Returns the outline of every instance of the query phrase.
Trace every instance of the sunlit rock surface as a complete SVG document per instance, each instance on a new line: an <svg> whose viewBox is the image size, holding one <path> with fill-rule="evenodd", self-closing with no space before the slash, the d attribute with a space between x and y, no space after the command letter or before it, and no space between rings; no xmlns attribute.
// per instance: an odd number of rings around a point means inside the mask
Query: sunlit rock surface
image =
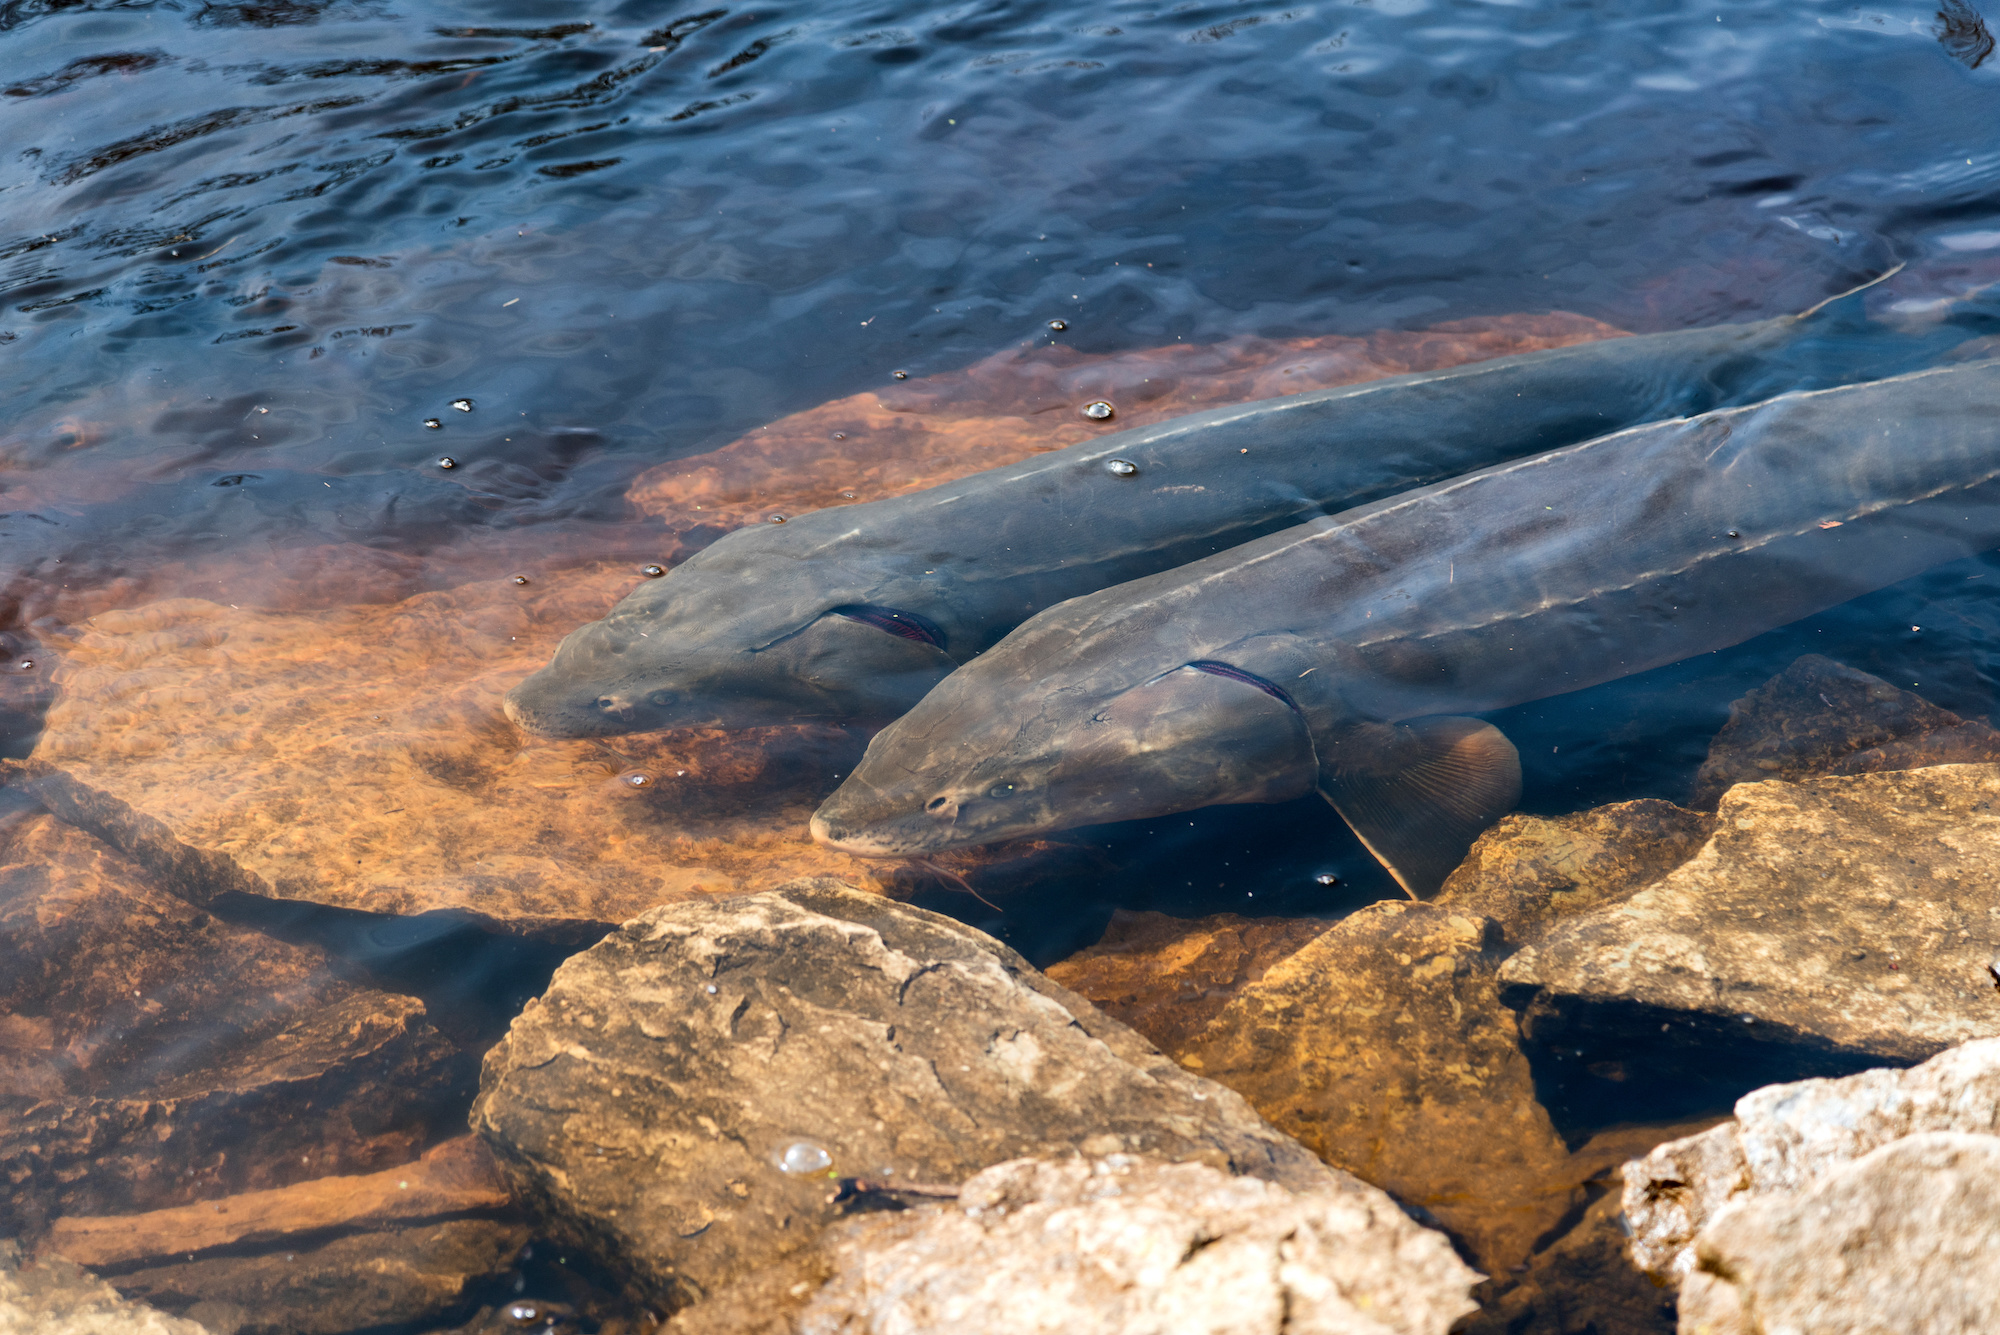
<svg viewBox="0 0 2000 1335"><path fill-rule="evenodd" d="M951 1206L872 1216L834 1227L822 1249L822 1280L795 1312L770 1321L770 1308L723 1300L682 1314L671 1326L682 1335L733 1335L762 1330L832 1335L863 1331L950 1331L973 1335L1122 1335L1149 1330L1194 1335L1441 1335L1472 1306L1466 1292L1475 1278L1442 1237L1413 1223L1380 1193L1363 1190L1295 1192L1255 1178L1233 1177L1204 1164L1172 1164L1120 1154L1102 1158L1023 1159L995 1165L969 1179Z"/></svg>
<svg viewBox="0 0 2000 1335"><path fill-rule="evenodd" d="M2000 1038L1966 1043L1907 1070L1878 1069L1841 1079L1815 1079L1763 1087L1738 1100L1735 1120L1695 1136L1668 1142L1624 1167L1623 1209L1633 1231L1632 1253L1636 1261L1663 1280L1682 1280L1694 1271L1696 1236L1728 1206L1744 1200L1806 1192L1838 1170L1902 1138L1933 1132L1967 1133L2000 1140Z"/></svg>
<svg viewBox="0 0 2000 1335"><path fill-rule="evenodd" d="M1039 974L1005 946L955 921L822 879L743 898L664 906L644 914L566 964L488 1057L472 1126L491 1143L522 1195L664 1306L684 1306L808 1245L867 1182L892 1193L950 1189L990 1165L1026 1154L1133 1153L1200 1162L1306 1190L1366 1190L1263 1122L1237 1094L1184 1072L1127 1028Z"/></svg>
<svg viewBox="0 0 2000 1335"><path fill-rule="evenodd" d="M122 1298L112 1287L60 1258L23 1264L17 1243L0 1240L0 1331L21 1335L219 1335L195 1321L171 1316L145 1305Z"/></svg>
<svg viewBox="0 0 2000 1335"><path fill-rule="evenodd" d="M966 368L839 399L771 424L711 453L658 466L639 477L628 495L638 509L673 521L731 527L810 510L898 495L1100 436L1205 409L1612 337L1623 331L1585 317L1560 312L1451 322L1429 330L1279 341L1247 337L1206 345L1179 345L1094 357L1063 346L1027 346L998 353ZM1080 414L1093 400L1112 403L1116 416L1099 423Z"/></svg>
<svg viewBox="0 0 2000 1335"><path fill-rule="evenodd" d="M1438 1217L1489 1269L1515 1265L1570 1206L1566 1148L1535 1097L1532 1073L1518 1043L1513 1014L1500 1005L1493 975L1503 952L1492 922L1434 906L1391 901L1364 908L1316 937L1241 992L1181 1054L1187 1066L1239 1092L1268 1119L1333 1163Z"/></svg>
<svg viewBox="0 0 2000 1335"><path fill-rule="evenodd" d="M1712 811L1723 793L1734 783L1905 770L1938 764L2000 761L2000 733L1980 722L1968 721L1882 679L1818 655L1806 655L1764 685L1732 703L1728 722L1718 733L1696 778L1694 805Z"/></svg>
<svg viewBox="0 0 2000 1335"><path fill-rule="evenodd" d="M1697 1238L1698 1268L1680 1287L1680 1328L1691 1335L1867 1335L1888 1331L1935 1335L1991 1329L2000 1319L2000 1137L1935 1131L1903 1138L1830 1172L1805 1192L1741 1201L1722 1210Z"/></svg>
<svg viewBox="0 0 2000 1335"><path fill-rule="evenodd" d="M1439 906L1494 919L1508 942L1516 946L1537 939L1551 922L1625 898L1693 856L1708 838L1714 818L1653 799L1641 799L1550 818L1511 814L1484 832L1432 901Z"/></svg>
<svg viewBox="0 0 2000 1335"><path fill-rule="evenodd" d="M1047 968L1046 976L1079 994L1146 1037L1170 1056L1179 1057L1183 1049L1243 988L1262 978L1268 969L1332 926L1323 919L1258 919L1223 913L1189 921L1160 913L1117 910L1098 943Z"/></svg>
<svg viewBox="0 0 2000 1335"><path fill-rule="evenodd" d="M1585 1045L1584 1035L1614 1039L1657 1031L1662 1022L1708 1044L1786 1044L1808 1071L1816 1053L1831 1073L1869 1059L1914 1062L1971 1039L2000 1033L2000 1003L1993 966L2000 949L2000 907L1991 890L1991 869L2000 863L2000 765L1945 765L1903 772L1735 786L1721 800L1715 834L1696 856L1623 903L1563 920L1506 962L1499 976L1516 1004L1525 1005L1524 1028L1538 1042Z"/></svg>
<svg viewBox="0 0 2000 1335"><path fill-rule="evenodd" d="M430 1138L471 1071L428 1021L422 1001L344 981L326 954L230 925L155 887L133 863L86 834L39 813L18 820L0 854L0 1138L0 1226L13 1231L57 1215L99 1215L172 1205L339 1172L365 1171L406 1160Z"/></svg>

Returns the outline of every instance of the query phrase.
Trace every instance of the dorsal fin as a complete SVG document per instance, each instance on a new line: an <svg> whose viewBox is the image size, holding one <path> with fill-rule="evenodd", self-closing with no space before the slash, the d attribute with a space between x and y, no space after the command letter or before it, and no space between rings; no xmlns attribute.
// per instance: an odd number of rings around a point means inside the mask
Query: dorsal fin
<svg viewBox="0 0 2000 1335"><path fill-rule="evenodd" d="M1320 792L1413 899L1434 893L1464 857L1481 832L1517 803L1522 786L1518 751L1498 729L1478 719L1444 716L1357 729L1342 736L1337 745L1321 748Z"/></svg>

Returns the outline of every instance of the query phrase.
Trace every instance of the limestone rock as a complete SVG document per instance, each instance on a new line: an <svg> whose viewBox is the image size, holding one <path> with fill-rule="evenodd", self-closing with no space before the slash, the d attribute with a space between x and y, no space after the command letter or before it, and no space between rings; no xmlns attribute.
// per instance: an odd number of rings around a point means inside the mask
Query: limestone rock
<svg viewBox="0 0 2000 1335"><path fill-rule="evenodd" d="M1807 1192L1833 1172L1901 1138L1938 1131L2000 1136L2000 1038L1967 1043L1907 1070L1877 1069L1842 1079L1816 1079L1763 1087L1738 1100L1735 1120L1695 1136L1669 1142L1624 1167L1623 1210L1633 1229L1632 1253L1637 1263L1663 1280L1682 1280L1693 1271L1695 1238L1708 1221L1737 1199Z"/></svg>
<svg viewBox="0 0 2000 1335"><path fill-rule="evenodd" d="M2000 765L1952 765L1855 777L1739 785L1723 796L1715 835L1694 858L1621 904L1567 919L1507 961L1500 973L1511 1003L1525 1006L1524 1029L1537 1042L1583 1047L1593 1036L1626 1042L1668 1023L1701 1053L1749 1043L1784 1044L1800 1071L1833 1073L1883 1061L1914 1062L1973 1038L2000 1033L2000 995L1993 970L2000 950L2000 908L1988 889L1989 869L2000 864Z"/></svg>
<svg viewBox="0 0 2000 1335"><path fill-rule="evenodd" d="M390 603L283 612L183 598L97 615L63 646L62 694L31 762L14 777L54 812L112 844L194 903L230 890L400 915L445 908L580 943L652 904L815 872L867 873L858 861L812 845L805 828L811 809L860 749L860 739L838 729L805 727L548 742L522 735L499 710L504 691L545 661L564 632L601 614L641 576L626 567L574 571L524 586L493 579Z"/></svg>
<svg viewBox="0 0 2000 1335"><path fill-rule="evenodd" d="M1970 722L1880 678L1817 655L1805 655L1769 682L1732 703L1727 724L1719 731L1696 778L1694 805L1711 811L1725 790L1735 783L1903 770L1938 764L2000 761L2000 733L1982 723Z"/></svg>
<svg viewBox="0 0 2000 1335"><path fill-rule="evenodd" d="M22 1335L218 1335L195 1321L176 1317L121 1297L112 1287L60 1258L24 1265L15 1242L0 1240L0 1331Z"/></svg>
<svg viewBox="0 0 2000 1335"><path fill-rule="evenodd" d="M1121 910L1115 911L1102 938L1096 944L1049 967L1045 974L1133 1028L1170 1055L1178 1055L1237 993L1331 925L1323 919L1259 919L1224 913L1191 920L1157 913Z"/></svg>
<svg viewBox="0 0 2000 1335"><path fill-rule="evenodd" d="M715 452L660 465L635 480L628 497L642 513L727 528L834 505L894 496L1103 435L1200 410L1617 336L1623 331L1584 317L1559 312L1448 322L1432 329L1279 341L1252 337L1093 356L1059 345L1008 349L968 367L829 402L770 424ZM1117 417L1098 424L1075 410L1100 398L1114 403Z"/></svg>
<svg viewBox="0 0 2000 1335"><path fill-rule="evenodd" d="M1708 838L1714 818L1654 799L1641 799L1551 818L1512 814L1485 831L1431 902L1464 914L1483 915L1497 922L1511 945L1533 942L1554 921L1628 896L1692 857Z"/></svg>
<svg viewBox="0 0 2000 1335"><path fill-rule="evenodd" d="M993 1166L965 1182L955 1208L911 1212L849 1226L831 1247L833 1273L796 1318L800 1335L902 1330L951 1331L969 1335L1123 1335L1141 1330L1226 1335L1440 1335L1473 1305L1465 1295L1474 1277L1440 1236L1416 1225L1378 1193L1289 1191L1269 1182L1230 1176L1204 1164L1167 1165L1124 1155L1100 1159L1020 1160Z"/></svg>
<svg viewBox="0 0 2000 1335"><path fill-rule="evenodd" d="M474 1284L507 1270L531 1235L527 1223L473 1217L412 1225L301 1243L291 1250L248 1256L216 1256L119 1272L109 1279L119 1292L165 1309L194 1315L217 1335L327 1335L437 1319L463 1304Z"/></svg>
<svg viewBox="0 0 2000 1335"><path fill-rule="evenodd" d="M333 1231L365 1231L448 1216L506 1211L513 1201L484 1143L468 1135L434 1146L417 1161L372 1174L319 1178L282 1187L140 1214L57 1219L42 1240L37 1252L56 1255L95 1270L170 1259L225 1247L280 1246L299 1237Z"/></svg>
<svg viewBox="0 0 2000 1335"><path fill-rule="evenodd" d="M1682 1331L1774 1335L1808 1331L1818 1335L1867 1335L1888 1331L1933 1335L1991 1329L2000 1321L2000 1136L1928 1131L1895 1141L1827 1174L1806 1192L1758 1196L1724 1207L1700 1234L1696 1281L1682 1285Z"/></svg>
<svg viewBox="0 0 2000 1335"><path fill-rule="evenodd" d="M1568 1151L1536 1098L1532 1071L1519 1046L1513 1014L1500 1004L1494 974L1503 952L1493 923L1439 906L1391 901L1368 906L1326 930L1246 987L1181 1054L1186 1066L1239 1092L1270 1121L1336 1165L1427 1211L1461 1238L1488 1269L1511 1267L1570 1208L1574 1186L1567 1178Z"/></svg>
<svg viewBox="0 0 2000 1335"><path fill-rule="evenodd" d="M431 1027L420 1000L345 982L327 954L233 927L155 887L134 865L101 843L45 814L17 824L0 860L0 1074L0 1228L34 1228L50 1215L96 1215L156 1208L338 1172L366 1171L406 1160L432 1135L471 1073L467 1062Z"/></svg>
<svg viewBox="0 0 2000 1335"><path fill-rule="evenodd" d="M1299 1188L1365 1190L1262 1122L1236 1094L1182 1071L1131 1031L1039 974L1005 946L957 922L822 879L728 900L660 906L568 961L488 1057L472 1126L490 1142L523 1197L664 1307L680 1307L807 1245L841 1212L839 1196L944 1191L994 1163L1032 1153L1136 1153L1203 1162Z"/></svg>

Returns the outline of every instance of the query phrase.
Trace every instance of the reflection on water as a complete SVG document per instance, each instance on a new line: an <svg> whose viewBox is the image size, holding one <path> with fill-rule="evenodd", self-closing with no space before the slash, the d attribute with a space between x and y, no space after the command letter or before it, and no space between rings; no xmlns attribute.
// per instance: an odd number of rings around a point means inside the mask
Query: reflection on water
<svg viewBox="0 0 2000 1335"><path fill-rule="evenodd" d="M816 724L546 741L515 728L499 702L566 634L736 527L885 498L1190 411L1582 340L1785 314L1908 260L1868 309L1921 334L2000 274L1990 32L1975 7L1489 5L1459 1L697 6L276 0L194 4L0 1L0 753L8 757L0 915L0 1153L13 1203L0 1231L32 1242L56 1222L147 1215L393 1169L461 1133L478 1057L565 955L650 904L832 873L980 924L1046 965L1096 941L1115 911L1329 918L1398 892L1320 800L1206 809L908 863L867 862L810 842L806 819L860 760L865 728ZM1997 557L1964 559L1729 649L1488 715L1521 750L1524 810L1544 818L1638 797L1684 802L1731 703L1806 653L1823 654L1975 721L1994 713ZM308 1254L316 1276L423 1235L437 1269L320 1317L322 1329L612 1329L643 1316L512 1205L300 1222L104 1264L216 1332L300 1321L307 1270L281 1283L274 1258ZM1612 1086L1543 1081L1577 1134L1642 1114Z"/></svg>

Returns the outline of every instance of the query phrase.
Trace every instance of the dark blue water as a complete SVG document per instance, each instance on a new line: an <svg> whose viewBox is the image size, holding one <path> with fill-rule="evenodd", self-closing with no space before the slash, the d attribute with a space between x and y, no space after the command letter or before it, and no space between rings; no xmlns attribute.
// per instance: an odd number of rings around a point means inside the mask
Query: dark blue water
<svg viewBox="0 0 2000 1335"><path fill-rule="evenodd" d="M1911 320L2000 275L2000 73L1961 11L1945 42L1932 5L1419 0L1276 3L454 4L425 0L0 0L0 652L34 652L57 587L110 582L189 555L339 538L418 558L493 530L546 529L552 551L641 553L659 532L621 499L634 474L830 398L969 363L1065 322L1064 340L1084 352L1424 326L1465 317L1562 309L1639 332L1791 312L1907 260L1875 310ZM1972 717L1991 716L2000 688L1992 561L1929 575L1728 652L1495 716L1528 762L1527 808L1547 813L1643 795L1681 799L1729 701L1807 651L1844 659ZM1322 802L1217 811L1080 833L1092 869L995 914L960 895L925 896L1050 960L1089 940L1113 906L1331 912L1390 888ZM26 755L47 689L12 677L0 689L0 746ZM216 483L254 481L257 503L220 512Z"/></svg>

